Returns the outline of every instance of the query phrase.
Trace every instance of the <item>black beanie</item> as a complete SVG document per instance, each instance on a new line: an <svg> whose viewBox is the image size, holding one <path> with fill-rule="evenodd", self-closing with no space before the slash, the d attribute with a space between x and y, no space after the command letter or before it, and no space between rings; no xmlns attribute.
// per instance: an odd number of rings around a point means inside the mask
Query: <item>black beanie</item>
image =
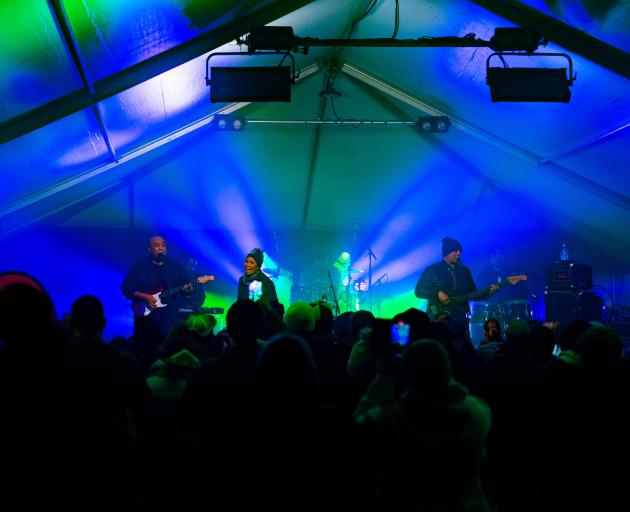
<svg viewBox="0 0 630 512"><path fill-rule="evenodd" d="M263 251L259 248L254 248L247 254L246 258L248 257L252 257L256 262L259 269L262 265L264 256Z"/></svg>
<svg viewBox="0 0 630 512"><path fill-rule="evenodd" d="M459 250L461 253L462 247L460 242L452 238L448 237L444 237L442 240L442 256L444 257L453 252Z"/></svg>

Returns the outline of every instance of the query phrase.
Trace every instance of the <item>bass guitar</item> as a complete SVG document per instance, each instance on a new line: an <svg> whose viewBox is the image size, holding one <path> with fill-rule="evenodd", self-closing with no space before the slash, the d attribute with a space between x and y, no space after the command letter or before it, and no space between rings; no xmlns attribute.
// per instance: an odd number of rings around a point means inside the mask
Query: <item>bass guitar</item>
<svg viewBox="0 0 630 512"><path fill-rule="evenodd" d="M507 277L504 281L494 284L485 288L476 290L466 294L450 296L448 301L443 303L438 301L431 304L428 312L432 320L438 319L441 316L449 315L451 306L463 304L469 301L476 301L486 298L503 286L507 284L514 285L519 282L527 280L527 275L515 275Z"/></svg>
<svg viewBox="0 0 630 512"><path fill-rule="evenodd" d="M139 300L133 300L132 305L135 316L147 316L151 314L154 309L161 308L168 306L168 303L164 302L169 298L179 293L193 283L187 283L183 285L169 289L165 289L161 287L148 291L144 292L153 296L156 301L154 308L151 308L146 302ZM214 276L210 275L205 275L196 278L193 282L201 284L214 280Z"/></svg>

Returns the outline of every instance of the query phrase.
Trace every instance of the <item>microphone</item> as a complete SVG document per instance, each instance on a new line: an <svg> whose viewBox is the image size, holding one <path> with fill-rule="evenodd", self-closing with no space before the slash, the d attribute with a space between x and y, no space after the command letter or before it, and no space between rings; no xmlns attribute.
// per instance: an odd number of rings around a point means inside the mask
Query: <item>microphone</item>
<svg viewBox="0 0 630 512"><path fill-rule="evenodd" d="M375 260L379 260L373 252L371 248L372 247L368 247L366 256L371 257Z"/></svg>

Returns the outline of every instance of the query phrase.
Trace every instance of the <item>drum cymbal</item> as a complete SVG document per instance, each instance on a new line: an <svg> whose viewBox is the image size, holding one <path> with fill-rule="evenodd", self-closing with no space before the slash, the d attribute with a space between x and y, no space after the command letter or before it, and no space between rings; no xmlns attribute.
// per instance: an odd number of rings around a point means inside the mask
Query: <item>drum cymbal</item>
<svg viewBox="0 0 630 512"><path fill-rule="evenodd" d="M262 271L270 277L289 276L293 276L292 272L289 271L283 268L277 268L273 269L269 268L263 268Z"/></svg>
<svg viewBox="0 0 630 512"><path fill-rule="evenodd" d="M471 306L478 309L485 308L495 307L499 304L498 303L479 301L471 301Z"/></svg>
<svg viewBox="0 0 630 512"><path fill-rule="evenodd" d="M517 299L513 299L504 301L502 302L507 305L518 304L529 304L529 300L524 298L515 298Z"/></svg>

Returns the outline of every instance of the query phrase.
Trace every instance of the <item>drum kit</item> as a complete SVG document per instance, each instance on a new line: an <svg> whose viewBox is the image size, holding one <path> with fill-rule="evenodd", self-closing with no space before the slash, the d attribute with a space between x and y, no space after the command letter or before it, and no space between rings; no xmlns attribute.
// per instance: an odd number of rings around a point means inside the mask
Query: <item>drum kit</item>
<svg viewBox="0 0 630 512"><path fill-rule="evenodd" d="M367 288L367 283L362 279L357 278L364 272L358 269L349 268L341 273L336 268L326 265L320 264L308 267L302 271L299 281L295 279L291 289L291 303L301 301L310 303L322 301L335 305L335 295L341 311L354 311L360 306L360 297ZM348 284L344 286L344 282Z"/></svg>
<svg viewBox="0 0 630 512"><path fill-rule="evenodd" d="M528 321L532 319L532 309L528 299L514 299L500 302L480 302L482 301L471 302L471 314L470 323L483 325L486 320L493 318L499 321L504 332L509 323L518 319Z"/></svg>

